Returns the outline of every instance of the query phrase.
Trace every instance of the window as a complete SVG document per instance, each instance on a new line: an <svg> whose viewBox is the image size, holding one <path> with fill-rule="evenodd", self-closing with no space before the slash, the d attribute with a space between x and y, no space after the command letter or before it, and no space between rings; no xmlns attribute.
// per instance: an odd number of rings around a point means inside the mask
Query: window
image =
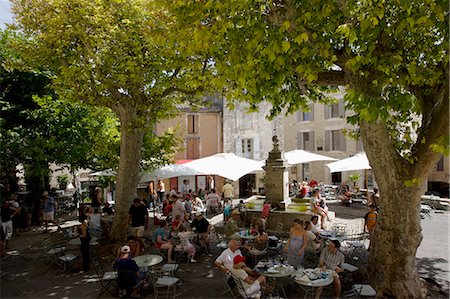
<svg viewBox="0 0 450 299"><path fill-rule="evenodd" d="M192 115L187 115L188 125L188 134L198 134L199 132L199 124L198 115L196 115L190 114Z"/></svg>
<svg viewBox="0 0 450 299"><path fill-rule="evenodd" d="M444 171L444 157L442 156L436 165L436 171Z"/></svg>
<svg viewBox="0 0 450 299"><path fill-rule="evenodd" d="M314 132L298 132L297 141L297 149L305 150L310 151L314 151Z"/></svg>
<svg viewBox="0 0 450 299"><path fill-rule="evenodd" d="M312 103L309 107L310 109L310 111L301 111L297 112L297 121L299 122L306 121L310 121L314 120L314 107Z"/></svg>
<svg viewBox="0 0 450 299"><path fill-rule="evenodd" d="M242 152L242 157L253 159L253 139L242 139L242 149L241 154Z"/></svg>
<svg viewBox="0 0 450 299"><path fill-rule="evenodd" d="M358 138L356 142L356 151L360 152L363 151L363 143L361 139L362 138Z"/></svg>
<svg viewBox="0 0 450 299"><path fill-rule="evenodd" d="M345 151L346 149L346 140L344 135L343 135L341 130L327 130L329 131L325 131L325 151Z"/></svg>
<svg viewBox="0 0 450 299"><path fill-rule="evenodd" d="M200 156L200 138L187 138L186 141L186 158L189 159L198 159Z"/></svg>
<svg viewBox="0 0 450 299"><path fill-rule="evenodd" d="M345 104L343 99L341 99L335 104L329 105L331 106L326 106L324 110L325 116L324 114L325 119L336 118L343 118L345 115Z"/></svg>

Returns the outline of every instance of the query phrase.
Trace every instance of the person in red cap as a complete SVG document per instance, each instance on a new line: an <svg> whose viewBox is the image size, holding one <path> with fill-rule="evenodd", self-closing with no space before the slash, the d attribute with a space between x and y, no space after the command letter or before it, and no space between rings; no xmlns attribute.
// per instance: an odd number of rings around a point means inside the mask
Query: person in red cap
<svg viewBox="0 0 450 299"><path fill-rule="evenodd" d="M245 293L241 295L247 298L251 297L252 298L260 298L262 286L266 286L266 277L254 271L247 267L245 263L246 259L243 255L236 255L233 260L233 267L231 270L232 275L237 279L241 280Z"/></svg>

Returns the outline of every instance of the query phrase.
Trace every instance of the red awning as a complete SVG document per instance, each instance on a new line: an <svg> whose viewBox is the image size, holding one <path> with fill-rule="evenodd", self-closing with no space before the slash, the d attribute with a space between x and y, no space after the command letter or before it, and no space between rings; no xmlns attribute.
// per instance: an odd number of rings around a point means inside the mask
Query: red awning
<svg viewBox="0 0 450 299"><path fill-rule="evenodd" d="M193 160L191 159L178 159L180 160L175 160L175 164L184 164L189 162Z"/></svg>

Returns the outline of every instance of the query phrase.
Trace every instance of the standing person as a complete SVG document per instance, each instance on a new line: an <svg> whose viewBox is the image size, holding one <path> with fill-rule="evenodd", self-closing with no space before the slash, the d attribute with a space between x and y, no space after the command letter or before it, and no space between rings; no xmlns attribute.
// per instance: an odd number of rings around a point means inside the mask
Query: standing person
<svg viewBox="0 0 450 299"><path fill-rule="evenodd" d="M207 204L206 202L207 207L213 214L217 213L220 207L220 198L218 194L216 194L216 190L212 188L211 193L209 193L206 197Z"/></svg>
<svg viewBox="0 0 450 299"><path fill-rule="evenodd" d="M265 201L263 205L263 207L261 217L264 221L264 223L263 225L265 229L266 225L269 215L271 209L271 205L270 201Z"/></svg>
<svg viewBox="0 0 450 299"><path fill-rule="evenodd" d="M165 196L165 186L164 182L160 179L159 178L157 186L158 202L160 205L163 201Z"/></svg>
<svg viewBox="0 0 450 299"><path fill-rule="evenodd" d="M13 231L12 217L14 217L19 211L19 209L14 208L10 206L10 204L8 200L4 200L2 204L0 213L1 217L3 232L5 236L5 249L9 249L8 244L12 237Z"/></svg>
<svg viewBox="0 0 450 299"><path fill-rule="evenodd" d="M181 187L181 193L183 197L187 195L185 194L188 194L189 185L190 181L186 179L185 180L184 178L183 183Z"/></svg>
<svg viewBox="0 0 450 299"><path fill-rule="evenodd" d="M178 215L183 224L181 225L184 225L184 223L186 212L185 206L183 204L183 199L180 197L179 199L176 195L172 195L171 197L173 202L172 213L172 218L174 221L177 217L177 215Z"/></svg>
<svg viewBox="0 0 450 299"><path fill-rule="evenodd" d="M223 199L228 201L233 199L234 197L234 189L230 182L227 180L225 185L222 188Z"/></svg>
<svg viewBox="0 0 450 299"><path fill-rule="evenodd" d="M92 207L96 207L99 208L102 204L103 206L103 201L102 197L101 188L99 187L95 187L93 198L91 204Z"/></svg>
<svg viewBox="0 0 450 299"><path fill-rule="evenodd" d="M54 198L50 196L49 197L48 191L44 191L42 195L43 196L42 201L43 199L43 208L44 212L43 216L43 220L45 224L45 228L44 232L48 232L48 226L49 222L56 224L55 220L54 219L54 215L56 208L57 204Z"/></svg>
<svg viewBox="0 0 450 299"><path fill-rule="evenodd" d="M198 197L203 201L205 201L205 193L203 188L199 188L198 191Z"/></svg>
<svg viewBox="0 0 450 299"><path fill-rule="evenodd" d="M373 193L370 197L369 195L369 199L367 203L368 207L370 208L371 205L375 205L375 206L377 213L379 208L380 202L380 196L378 188L374 188L373 191Z"/></svg>
<svg viewBox="0 0 450 299"><path fill-rule="evenodd" d="M148 197L147 200L148 204L148 208L151 208L156 209L155 202L157 202L157 193L154 185L154 181L150 181L147 186L146 188L146 192Z"/></svg>
<svg viewBox="0 0 450 299"><path fill-rule="evenodd" d="M305 230L304 231L304 226L303 221L299 219L295 219L293 225L290 230L290 233L288 241L284 250L287 254L287 260L289 264L295 267L299 267L303 264L304 255L307 243L307 234Z"/></svg>
<svg viewBox="0 0 450 299"><path fill-rule="evenodd" d="M340 293L341 289L341 284L340 279L338 273L343 272L343 265L345 261L345 258L343 253L339 251L340 246L340 242L337 240L333 240L328 243L327 247L322 250L319 260L319 267L323 270L328 269L333 270L334 298L339 298ZM319 287L316 292L316 298L319 298L322 291L324 287Z"/></svg>
<svg viewBox="0 0 450 299"><path fill-rule="evenodd" d="M80 217L82 223L80 229L79 227L80 243L81 241L80 249L82 257L82 269L81 273L85 272L89 270L90 260L90 251L89 246L91 240L91 236L89 232L89 228L88 221L86 214L82 214Z"/></svg>
<svg viewBox="0 0 450 299"><path fill-rule="evenodd" d="M135 198L133 204L130 208L128 214L128 225L132 224L131 225L131 234L136 236L142 248L144 247L142 239L144 235L145 228L148 224L148 214L147 209L141 202L140 198Z"/></svg>
<svg viewBox="0 0 450 299"><path fill-rule="evenodd" d="M369 234L369 245L368 249L370 252L371 243L370 239L371 240L373 236L376 226L378 215L376 209L376 205L372 204L368 213L365 214L364 219L365 220L364 227L364 232L366 232L366 229Z"/></svg>

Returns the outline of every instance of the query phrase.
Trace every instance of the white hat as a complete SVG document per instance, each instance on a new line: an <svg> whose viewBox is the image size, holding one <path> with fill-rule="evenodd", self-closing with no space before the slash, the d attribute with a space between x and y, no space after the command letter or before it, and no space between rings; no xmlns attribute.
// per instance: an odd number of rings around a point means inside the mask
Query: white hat
<svg viewBox="0 0 450 299"><path fill-rule="evenodd" d="M125 245L121 247L121 253L129 253L131 250L130 246L126 245Z"/></svg>

